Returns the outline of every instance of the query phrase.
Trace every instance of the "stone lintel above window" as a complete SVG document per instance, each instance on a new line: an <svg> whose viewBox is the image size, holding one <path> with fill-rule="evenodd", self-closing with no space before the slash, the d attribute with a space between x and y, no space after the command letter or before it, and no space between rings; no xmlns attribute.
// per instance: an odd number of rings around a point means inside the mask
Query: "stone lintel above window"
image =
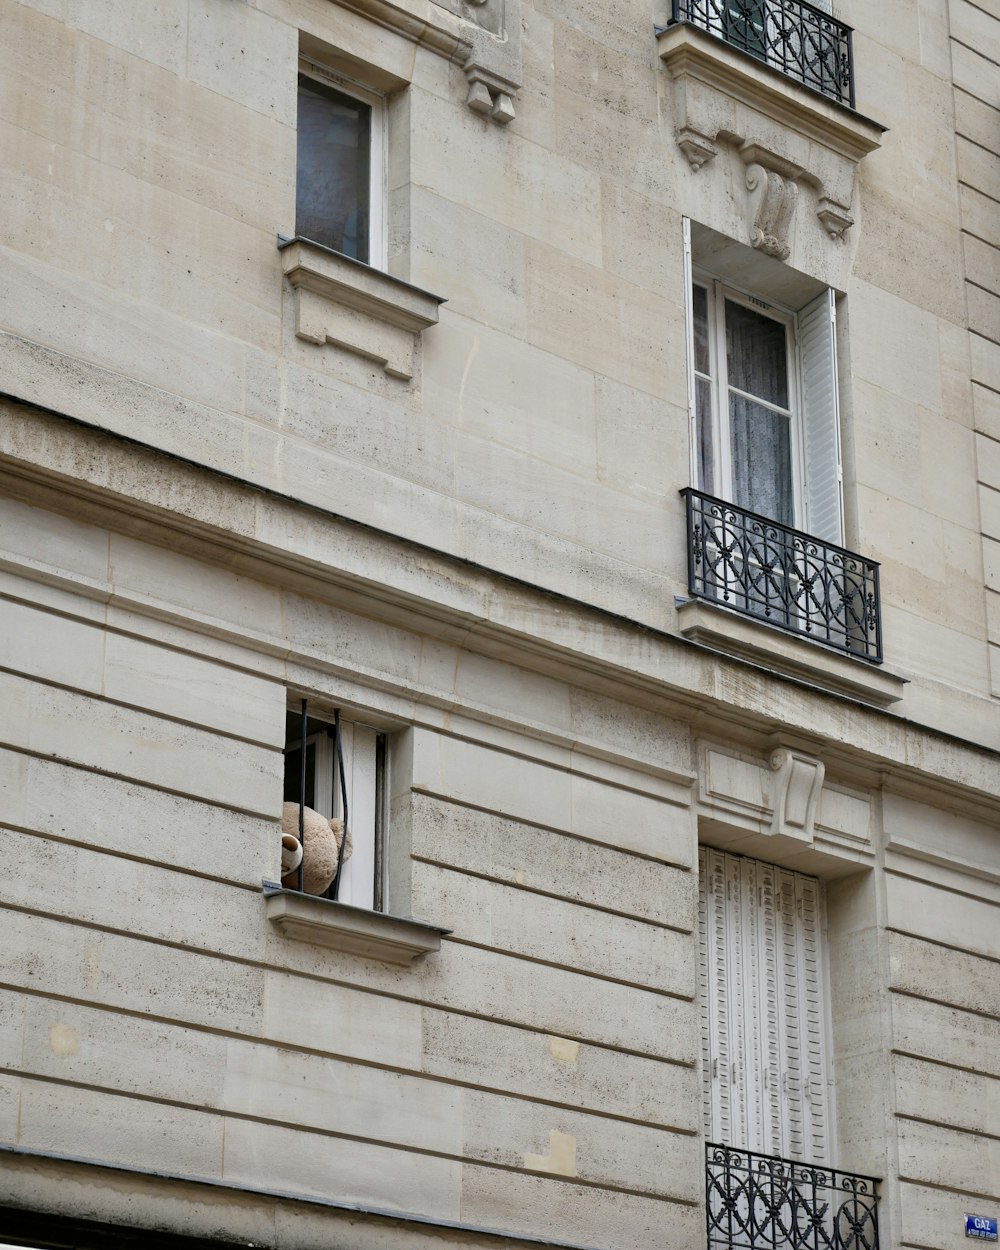
<svg viewBox="0 0 1000 1250"><path fill-rule="evenodd" d="M283 268L295 302L295 334L301 339L320 345L330 343L381 363L387 374L408 381L414 374L416 340L423 330L437 323L440 305L444 300L391 275L305 239L279 239Z"/></svg>
<svg viewBox="0 0 1000 1250"><path fill-rule="evenodd" d="M861 159L880 146L885 127L795 81L771 65L690 24L672 25L658 35L658 52L672 80L675 138L693 169L698 170L713 160L723 145L733 146L747 167L748 210L751 236L772 238L776 230L761 230L761 220L778 222L785 236L797 186L801 182L814 189L816 215L829 237L839 239L853 223L852 206L856 168ZM771 254L780 255L774 248L784 246L784 237L771 245Z"/></svg>
<svg viewBox="0 0 1000 1250"><path fill-rule="evenodd" d="M285 889L275 882L263 881L263 889L267 917L285 937L398 965L409 965L420 956L440 949L441 940L450 930L412 919L352 906L341 902Z"/></svg>

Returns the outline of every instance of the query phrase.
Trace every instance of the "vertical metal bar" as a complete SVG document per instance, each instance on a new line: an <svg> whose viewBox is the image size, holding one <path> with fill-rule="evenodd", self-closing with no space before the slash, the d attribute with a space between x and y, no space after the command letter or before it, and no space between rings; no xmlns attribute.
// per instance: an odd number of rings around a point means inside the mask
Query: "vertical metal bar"
<svg viewBox="0 0 1000 1250"><path fill-rule="evenodd" d="M302 855L297 872L297 887L300 893L304 890L305 848L304 835L304 822L307 752L307 698L302 698L301 703L300 749L299 816L298 820L299 838Z"/></svg>
<svg viewBox="0 0 1000 1250"><path fill-rule="evenodd" d="M847 58L849 90L849 101L851 109L855 109L855 87L854 72L853 49L853 32L849 27L846 32Z"/></svg>
<svg viewBox="0 0 1000 1250"><path fill-rule="evenodd" d="M335 737L335 766L339 781L341 793L341 806L343 822L343 829L341 842L338 854L337 868L330 892L331 899L337 899L343 867L347 838L349 812L342 743L341 718L339 708L335 713L334 727Z"/></svg>

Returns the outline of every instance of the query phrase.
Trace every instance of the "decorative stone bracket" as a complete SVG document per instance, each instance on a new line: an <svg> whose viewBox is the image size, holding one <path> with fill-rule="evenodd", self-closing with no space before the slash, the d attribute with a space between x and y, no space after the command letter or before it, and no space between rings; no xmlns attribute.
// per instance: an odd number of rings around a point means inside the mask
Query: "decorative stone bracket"
<svg viewBox="0 0 1000 1250"><path fill-rule="evenodd" d="M772 833L803 840L812 845L816 810L823 786L825 767L822 761L810 755L782 746L773 751L769 761L771 770L775 774L772 792L773 813L772 818Z"/></svg>
<svg viewBox="0 0 1000 1250"><path fill-rule="evenodd" d="M749 242L756 248L784 260L789 254L788 236L794 219L800 182L815 189L818 219L831 238L839 239L854 222L851 210L856 169L861 159L880 145L885 128L844 106L810 91L766 63L750 58L691 24L677 24L658 35L658 50L671 78L675 137L691 167L697 171L713 160L725 144L736 149L747 166Z"/></svg>
<svg viewBox="0 0 1000 1250"><path fill-rule="evenodd" d="M329 343L381 363L387 374L407 381L414 375L416 340L423 330L437 323L439 306L444 300L360 262L303 239L279 238L283 268L294 296L295 336L320 346Z"/></svg>
<svg viewBox="0 0 1000 1250"><path fill-rule="evenodd" d="M468 81L467 105L474 111L502 125L508 124L515 117L515 100L524 80L521 47L522 0L337 0L345 7L364 14L379 24L461 66Z"/></svg>

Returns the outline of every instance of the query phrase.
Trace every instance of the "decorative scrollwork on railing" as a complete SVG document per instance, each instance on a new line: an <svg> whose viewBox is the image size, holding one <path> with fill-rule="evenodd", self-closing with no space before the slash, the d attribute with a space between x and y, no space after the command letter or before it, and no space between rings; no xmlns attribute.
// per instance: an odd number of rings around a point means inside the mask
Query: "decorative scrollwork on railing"
<svg viewBox="0 0 1000 1250"><path fill-rule="evenodd" d="M878 563L690 488L682 492L687 502L689 591L693 595L875 663L882 663Z"/></svg>
<svg viewBox="0 0 1000 1250"><path fill-rule="evenodd" d="M689 22L754 56L808 87L853 109L855 103L853 68L852 29L804 0L673 0L672 22Z"/></svg>
<svg viewBox="0 0 1000 1250"><path fill-rule="evenodd" d="M879 1250L877 1179L709 1143L706 1147L706 1219L709 1250Z"/></svg>

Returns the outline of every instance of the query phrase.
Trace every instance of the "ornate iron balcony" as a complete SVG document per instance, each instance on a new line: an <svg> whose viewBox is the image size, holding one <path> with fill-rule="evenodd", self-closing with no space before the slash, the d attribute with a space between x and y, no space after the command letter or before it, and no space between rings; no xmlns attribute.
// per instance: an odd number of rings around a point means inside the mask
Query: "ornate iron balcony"
<svg viewBox="0 0 1000 1250"><path fill-rule="evenodd" d="M852 41L852 28L803 0L673 0L672 23L692 23L755 57L808 87L842 104L855 107Z"/></svg>
<svg viewBox="0 0 1000 1250"><path fill-rule="evenodd" d="M686 498L688 545L688 586L691 595L880 665L882 661L878 563L688 487L680 493Z"/></svg>
<svg viewBox="0 0 1000 1250"><path fill-rule="evenodd" d="M706 1213L708 1250L879 1250L877 1179L769 1156L716 1144L706 1144Z"/></svg>

